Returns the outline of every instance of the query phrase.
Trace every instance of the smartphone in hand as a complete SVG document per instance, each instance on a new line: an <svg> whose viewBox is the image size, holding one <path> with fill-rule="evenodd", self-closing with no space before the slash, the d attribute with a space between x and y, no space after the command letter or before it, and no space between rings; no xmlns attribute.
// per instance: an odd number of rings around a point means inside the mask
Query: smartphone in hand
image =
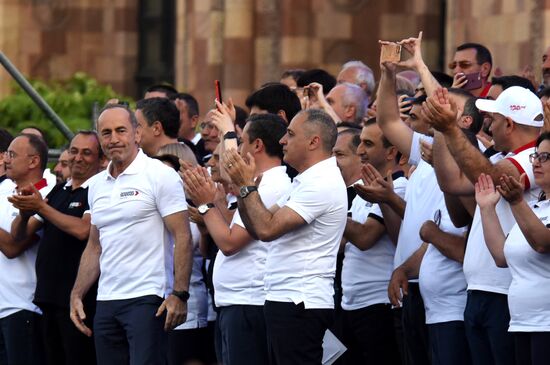
<svg viewBox="0 0 550 365"><path fill-rule="evenodd" d="M221 86L220 81L219 80L215 80L215 91L216 99L217 99L219 103L223 103L222 97Z"/></svg>
<svg viewBox="0 0 550 365"><path fill-rule="evenodd" d="M473 90L481 88L482 84L481 73L479 72L473 72L475 73L471 73L465 74L465 76L467 81L465 85L464 84L463 89L468 90Z"/></svg>
<svg viewBox="0 0 550 365"><path fill-rule="evenodd" d="M395 43L391 43L389 44L382 44L381 46L380 63L385 62L396 63L400 61L401 57L401 45L399 45Z"/></svg>

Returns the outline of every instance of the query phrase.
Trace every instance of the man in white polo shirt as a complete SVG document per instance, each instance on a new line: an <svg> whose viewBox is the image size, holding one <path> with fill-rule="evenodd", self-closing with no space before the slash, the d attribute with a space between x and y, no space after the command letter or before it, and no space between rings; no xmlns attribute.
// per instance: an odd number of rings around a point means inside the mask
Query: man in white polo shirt
<svg viewBox="0 0 550 365"><path fill-rule="evenodd" d="M489 174L497 182L503 174L514 176L517 180L524 172L526 176L524 197L528 201L537 199L540 189L535 184L529 156L535 149L535 141L543 124L543 114L542 105L537 96L527 89L517 86L512 86L503 91L496 100L476 100L476 106L487 113L486 117L491 119L491 130L495 144L494 148L499 152L488 160L474 147L468 141L456 126L456 106L437 102L438 98L427 104L434 117L430 119L436 129L443 133L446 144L460 171L451 169L452 164L441 164L441 173L456 177L452 187L442 186L450 192L473 193L473 185L481 173ZM485 244L479 211L477 207L466 246L463 268L468 286L468 296L464 316L467 339L470 346L474 364L514 364L513 339L507 331L510 318L507 301L507 294L511 279L509 269L497 267ZM508 203L502 198L496 207L504 234L508 233L515 222Z"/></svg>
<svg viewBox="0 0 550 365"><path fill-rule="evenodd" d="M256 240L248 233L237 209L230 223L226 222L222 214L213 204L216 192L216 185L207 175L190 170L185 173L186 190L201 213L209 233L219 248L213 270L213 282L215 290L215 303L219 310L218 318L221 335L222 361L224 365L255 364L265 364L269 362L268 357L266 331L263 309L265 298L264 282L265 264L269 245L277 244ZM258 190L263 203L268 206L274 205L283 195L287 194L291 186L290 179L286 173L286 167L281 165L283 154L279 141L286 132L286 124L282 118L274 114L257 114L249 118L243 131L242 142L239 149L242 156L253 155L256 165L255 177L262 175Z"/></svg>
<svg viewBox="0 0 550 365"><path fill-rule="evenodd" d="M344 237L348 240L346 244L342 275L343 341L349 351L345 356L350 364L396 364L400 362L395 334L393 313L388 299L387 290L393 268L395 245L391 240L384 221L384 217L379 204L366 201L358 195L354 199L350 210L351 214L347 221ZM402 199L405 193L407 181L397 163L399 152L383 135L374 118L370 118L366 123L361 132L359 145L357 151L363 165L371 164L380 174L387 175L388 170L392 172L394 190ZM356 184L360 190L363 184Z"/></svg>
<svg viewBox="0 0 550 365"><path fill-rule="evenodd" d="M77 278L71 294L71 319L84 334L91 335L91 330L84 325L85 313L81 299L99 276L96 316L94 320L94 335L98 364L142 364L163 363L166 355L164 330L172 329L185 320L191 262L191 248L189 228L183 184L177 173L159 161L147 157L138 147L140 132L133 112L120 105L107 105L100 114L97 125L101 146L107 156L111 161L107 169L90 179L88 197L91 214L90 238L82 257ZM166 267L165 262L171 254L170 234L175 242L174 269ZM174 270L175 276L172 294L163 299ZM162 317L166 310L166 320Z"/></svg>
<svg viewBox="0 0 550 365"><path fill-rule="evenodd" d="M1 176L5 166L6 177L1 184L0 199L0 264L0 331L0 364L42 364L43 358L43 347L41 341L40 330L41 312L33 302L36 283L35 263L38 247L36 243L38 237L34 235L21 242L16 242L10 234L12 222L20 211L6 199L15 194L31 194L33 185L44 197L52 188L42 176L47 163L48 149L42 138L29 134L22 134L12 141L3 156L3 162L0 172Z"/></svg>
<svg viewBox="0 0 550 365"><path fill-rule="evenodd" d="M234 184L242 189L238 201L240 215L249 233L263 241L275 241L269 246L266 265L265 282L267 292L264 307L270 360L270 364L320 364L322 357L322 342L324 334L332 321L334 304L333 287L337 253L345 225L347 208L346 187L335 160L331 155L337 136L336 126L328 114L320 110L310 109L299 113L294 117L280 142L283 146L284 161L297 170L299 174L294 179L290 193L269 209L262 202L254 184L255 168L254 158L248 154L248 164L233 149L226 152L225 166Z"/></svg>

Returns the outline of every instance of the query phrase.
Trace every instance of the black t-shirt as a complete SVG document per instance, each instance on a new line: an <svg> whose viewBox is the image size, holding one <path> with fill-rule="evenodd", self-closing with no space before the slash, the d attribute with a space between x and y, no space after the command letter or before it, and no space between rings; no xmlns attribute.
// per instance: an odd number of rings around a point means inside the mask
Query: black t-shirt
<svg viewBox="0 0 550 365"><path fill-rule="evenodd" d="M52 304L66 308L70 308L70 294L76 278L82 253L86 246L88 240L80 240L66 233L45 219L44 222L42 239L37 253L36 266L37 284L35 294L34 303L39 306L43 304ZM47 197L49 205L64 214L76 217L82 217L85 211L89 210L87 195L89 188L78 188L74 190L63 183L55 186ZM89 291L84 299L84 307L94 306L97 293L97 281Z"/></svg>

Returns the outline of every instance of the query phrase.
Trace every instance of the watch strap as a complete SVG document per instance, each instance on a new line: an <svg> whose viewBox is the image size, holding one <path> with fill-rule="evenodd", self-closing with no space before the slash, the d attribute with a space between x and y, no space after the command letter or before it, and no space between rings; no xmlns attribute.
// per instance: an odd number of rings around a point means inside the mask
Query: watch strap
<svg viewBox="0 0 550 365"><path fill-rule="evenodd" d="M215 207L216 206L212 203L206 203L201 205L197 208L199 212L199 214L203 215L207 213L210 209ZM205 206L207 208L202 212L200 211L204 209L204 208L201 207Z"/></svg>
<svg viewBox="0 0 550 365"><path fill-rule="evenodd" d="M235 131L228 131L230 132L226 132L223 137L224 140L229 139L237 139L237 135Z"/></svg>
<svg viewBox="0 0 550 365"><path fill-rule="evenodd" d="M173 290L171 293L171 295L173 295L177 297L184 302L188 302L187 301L190 297L190 295L188 291L179 291Z"/></svg>

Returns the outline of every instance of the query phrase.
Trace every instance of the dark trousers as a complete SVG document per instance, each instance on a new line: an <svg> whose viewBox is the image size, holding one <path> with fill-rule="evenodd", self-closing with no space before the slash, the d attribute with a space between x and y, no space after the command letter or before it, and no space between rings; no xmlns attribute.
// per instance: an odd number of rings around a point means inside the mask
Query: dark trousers
<svg viewBox="0 0 550 365"><path fill-rule="evenodd" d="M348 350L344 353L345 363L351 365L358 364L371 365L389 365L400 364L399 354L395 334L391 305L387 304L376 304L363 308L349 311L343 310L342 316L343 326L343 342Z"/></svg>
<svg viewBox="0 0 550 365"><path fill-rule="evenodd" d="M115 365L126 364L137 365L164 364L166 356L166 336L164 330L165 315L158 317L154 316L162 302L162 298L152 295L124 300L98 301L94 323L94 335L98 365L110 364Z"/></svg>
<svg viewBox="0 0 550 365"><path fill-rule="evenodd" d="M419 288L419 283L409 283L408 295L403 297L402 314L404 342L407 355L407 364L412 365L423 365L430 364L430 352L427 326L425 322L425 310L423 300Z"/></svg>
<svg viewBox="0 0 550 365"><path fill-rule="evenodd" d="M440 323L428 324L429 338L432 351L432 365L467 365L471 364L471 358L465 332L464 321L450 321Z"/></svg>
<svg viewBox="0 0 550 365"><path fill-rule="evenodd" d="M514 337L516 354L516 364L535 365L546 365L550 363L550 332L513 332Z"/></svg>
<svg viewBox="0 0 550 365"><path fill-rule="evenodd" d="M482 291L472 290L468 292L467 302L464 314L464 322L466 331L466 335L472 356L472 363L475 365L485 365L489 364L508 365L514 364L515 356L513 336L508 331L510 317L506 295Z"/></svg>
<svg viewBox="0 0 550 365"><path fill-rule="evenodd" d="M263 365L268 364L267 335L263 310L263 306L239 305L220 307L218 318L221 335L222 345L222 363L225 365L239 365L243 364L256 365Z"/></svg>
<svg viewBox="0 0 550 365"><path fill-rule="evenodd" d="M206 364L216 364L221 363L222 359L221 340L221 336L218 319L213 321L209 321L207 327L207 341L205 345L206 353Z"/></svg>
<svg viewBox="0 0 550 365"><path fill-rule="evenodd" d="M168 332L168 365L181 365L193 362L194 361L202 363L207 361L205 353L208 339L208 331L206 327L202 328L179 330L173 330Z"/></svg>
<svg viewBox="0 0 550 365"><path fill-rule="evenodd" d="M293 303L265 301L264 310L267 332L269 359L271 365L321 365L323 350L322 346L324 334L333 321L333 309L305 309L303 302L297 305Z"/></svg>
<svg viewBox="0 0 550 365"><path fill-rule="evenodd" d="M44 355L41 336L41 317L39 314L26 310L22 310L0 319L0 365L40 365L44 364Z"/></svg>
<svg viewBox="0 0 550 365"><path fill-rule="evenodd" d="M52 305L40 305L43 313L42 320L42 336L45 348L47 364L54 365L73 364L77 365L84 364L92 365L96 364L95 350L93 338L86 336L79 331L70 319L70 309ZM91 328L93 313L87 313L86 324Z"/></svg>

